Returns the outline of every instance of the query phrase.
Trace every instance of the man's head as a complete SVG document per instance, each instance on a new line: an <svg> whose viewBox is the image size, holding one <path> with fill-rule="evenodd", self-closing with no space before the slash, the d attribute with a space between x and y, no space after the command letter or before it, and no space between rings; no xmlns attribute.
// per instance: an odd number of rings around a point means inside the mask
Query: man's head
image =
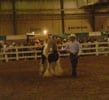
<svg viewBox="0 0 109 100"><path fill-rule="evenodd" d="M75 34L71 34L70 37L70 39L72 42L76 40L76 38Z"/></svg>

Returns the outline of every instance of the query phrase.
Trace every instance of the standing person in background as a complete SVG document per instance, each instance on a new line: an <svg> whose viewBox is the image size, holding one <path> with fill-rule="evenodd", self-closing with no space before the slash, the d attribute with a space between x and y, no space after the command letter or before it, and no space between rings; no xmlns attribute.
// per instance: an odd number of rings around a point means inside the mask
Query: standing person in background
<svg viewBox="0 0 109 100"><path fill-rule="evenodd" d="M70 60L72 67L72 76L75 77L77 76L77 70L78 58L80 54L80 47L79 43L76 39L76 36L73 34L72 34L69 39L71 40L66 44L65 50L70 53Z"/></svg>

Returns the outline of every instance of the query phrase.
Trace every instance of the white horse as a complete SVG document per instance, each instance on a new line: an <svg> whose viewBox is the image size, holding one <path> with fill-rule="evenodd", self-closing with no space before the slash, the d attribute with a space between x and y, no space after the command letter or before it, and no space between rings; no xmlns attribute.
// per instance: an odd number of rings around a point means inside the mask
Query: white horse
<svg viewBox="0 0 109 100"><path fill-rule="evenodd" d="M40 69L40 71L43 75L43 77L50 77L56 75L54 76L59 76L63 73L63 69L61 68L60 61L59 57L57 57L58 56L60 56L56 53L53 53L53 48L54 50L53 45L56 49L57 52L57 47L55 41L54 40L50 40L50 41L47 42L49 43L46 43L43 50L43 54L46 58L46 62L45 63L47 64L41 64ZM57 55L56 58L57 59L53 59L55 58L55 55Z"/></svg>

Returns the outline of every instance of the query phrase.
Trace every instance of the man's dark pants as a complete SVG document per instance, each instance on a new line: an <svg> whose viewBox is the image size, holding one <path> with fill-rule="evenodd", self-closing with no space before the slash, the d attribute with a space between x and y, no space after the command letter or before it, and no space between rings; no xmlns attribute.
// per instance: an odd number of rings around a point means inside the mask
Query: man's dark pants
<svg viewBox="0 0 109 100"><path fill-rule="evenodd" d="M72 76L75 77L77 76L77 68L78 58L76 54L72 54L71 52L70 57L70 59L72 67Z"/></svg>

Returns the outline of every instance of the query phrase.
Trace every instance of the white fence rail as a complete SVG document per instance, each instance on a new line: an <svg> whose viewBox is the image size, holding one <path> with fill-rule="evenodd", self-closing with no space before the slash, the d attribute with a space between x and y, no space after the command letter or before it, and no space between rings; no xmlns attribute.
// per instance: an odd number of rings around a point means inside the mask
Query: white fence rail
<svg viewBox="0 0 109 100"><path fill-rule="evenodd" d="M41 57L41 51L40 47L32 46L24 46L20 47L22 46L19 47L15 46L17 47L12 47L2 48L0 51L0 61L5 61L7 62L13 60L11 61L16 60L21 60L32 59L36 59ZM97 42L93 43L82 43L81 46L81 51L82 49L81 55L98 55L105 54L109 54L109 42ZM59 53L61 57L64 56L68 56L69 54L65 52L60 51L62 52Z"/></svg>

